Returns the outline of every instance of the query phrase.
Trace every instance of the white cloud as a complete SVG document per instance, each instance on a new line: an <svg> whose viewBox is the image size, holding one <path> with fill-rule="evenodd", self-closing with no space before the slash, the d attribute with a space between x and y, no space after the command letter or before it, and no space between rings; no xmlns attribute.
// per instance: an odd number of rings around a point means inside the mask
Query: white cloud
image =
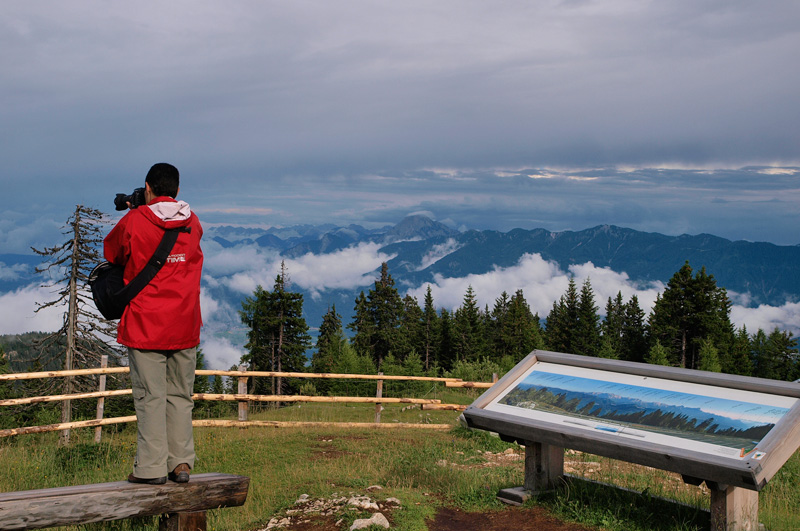
<svg viewBox="0 0 800 531"><path fill-rule="evenodd" d="M206 363L207 368L213 370L227 370L234 365L238 364L245 350L235 346L227 339L216 337L209 337L205 335L201 339L200 349L202 348Z"/></svg>
<svg viewBox="0 0 800 531"><path fill-rule="evenodd" d="M755 308L734 305L731 309L731 321L738 327L746 326L748 332L752 334L761 329L768 333L776 328L792 332L796 336L800 334L800 303L793 302L778 306L761 305Z"/></svg>
<svg viewBox="0 0 800 531"><path fill-rule="evenodd" d="M312 297L323 291L335 289L350 289L368 285L374 281L374 271L384 262L390 260L394 256L379 252L380 244L372 243L364 243L328 254L320 255L308 254L292 259L284 259L290 281L294 285L311 292ZM280 257L275 257L250 270L237 273L222 282L231 289L249 296L259 284L266 289L271 290L280 268Z"/></svg>
<svg viewBox="0 0 800 531"><path fill-rule="evenodd" d="M5 281L14 280L18 279L21 273L25 272L28 267L23 264L12 264L11 266L7 266L4 262L0 262L0 279Z"/></svg>
<svg viewBox="0 0 800 531"><path fill-rule="evenodd" d="M663 286L658 282L644 287L631 281L625 273L617 273L605 268L598 268L590 263L570 267L570 274L561 270L555 262L546 261L538 254L527 254L522 256L516 265L505 268L496 267L488 273L457 278L446 278L438 275L431 287L435 303L439 307L454 309L461 305L468 286L472 286L481 307L493 307L496 299L505 291L512 296L517 289L522 289L525 297L533 312L544 318L552 308L553 302L559 299L566 291L570 277L574 276L579 287L588 277L594 290L596 303L602 313L607 297L614 297L619 291L627 301L634 293L639 299L640 306L647 312L651 309L657 294ZM408 292L419 300L423 300L428 285L424 285Z"/></svg>
<svg viewBox="0 0 800 531"><path fill-rule="evenodd" d="M458 250L461 246L454 238L450 238L445 243L434 245L430 250L423 258L417 270L419 271L423 270L437 262L437 261Z"/></svg>
<svg viewBox="0 0 800 531"><path fill-rule="evenodd" d="M45 288L33 285L0 295L0 334L17 334L34 331L51 332L58 330L63 323L64 308L57 306L44 309L36 314L37 303L43 303L53 299L52 288Z"/></svg>

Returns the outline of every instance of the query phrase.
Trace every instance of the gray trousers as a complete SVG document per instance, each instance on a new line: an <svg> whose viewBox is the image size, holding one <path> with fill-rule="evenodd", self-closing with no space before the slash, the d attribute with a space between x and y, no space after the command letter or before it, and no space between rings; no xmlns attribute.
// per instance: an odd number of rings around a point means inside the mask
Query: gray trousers
<svg viewBox="0 0 800 531"><path fill-rule="evenodd" d="M191 418L193 406L192 394L196 363L196 348L164 351L146 351L128 348L131 382L138 427L137 448L133 471L134 476L147 479L165 476L177 466L185 462L193 469L195 458Z"/></svg>

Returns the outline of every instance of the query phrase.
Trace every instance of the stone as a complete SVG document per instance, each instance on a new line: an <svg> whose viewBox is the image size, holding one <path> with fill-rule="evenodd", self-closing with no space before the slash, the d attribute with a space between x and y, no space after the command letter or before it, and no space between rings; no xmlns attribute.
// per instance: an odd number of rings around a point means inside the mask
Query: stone
<svg viewBox="0 0 800 531"><path fill-rule="evenodd" d="M371 518L367 519L363 519L355 520L349 530L352 531L359 529L364 529L374 525L388 529L390 528L390 524L386 518L382 513L375 513Z"/></svg>

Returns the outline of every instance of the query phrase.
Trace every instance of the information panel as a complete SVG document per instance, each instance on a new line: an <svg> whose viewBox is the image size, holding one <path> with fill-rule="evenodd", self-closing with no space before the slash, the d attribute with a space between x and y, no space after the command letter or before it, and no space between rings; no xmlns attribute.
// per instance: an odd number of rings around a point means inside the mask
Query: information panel
<svg viewBox="0 0 800 531"><path fill-rule="evenodd" d="M615 373L578 367L562 367L549 363L539 362L526 372L515 385L510 387L485 408L489 410L536 418L595 431L615 434L620 437L635 438L665 445L678 445L698 451L742 459L752 452L758 460L757 445L799 399L648 377Z"/></svg>
<svg viewBox="0 0 800 531"><path fill-rule="evenodd" d="M465 410L464 415L469 426L496 432L505 438L571 448L680 473L690 478L760 490L800 445L800 385L792 383L541 351L535 351Z"/></svg>

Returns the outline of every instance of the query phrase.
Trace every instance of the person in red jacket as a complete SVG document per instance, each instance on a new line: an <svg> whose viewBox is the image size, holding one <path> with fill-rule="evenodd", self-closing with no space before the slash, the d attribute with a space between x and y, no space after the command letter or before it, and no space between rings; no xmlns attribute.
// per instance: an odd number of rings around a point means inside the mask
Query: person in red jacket
<svg viewBox="0 0 800 531"><path fill-rule="evenodd" d="M200 304L200 286L203 258L200 242L203 232L200 222L187 203L176 200L179 189L179 171L168 163L157 163L149 171L145 180L145 205L133 208L117 223L104 240L105 259L116 265L125 265L124 278L126 285L144 268L162 239L165 229L183 228L166 262L156 275L127 306L119 322L117 341L128 348L131 381L138 427L137 449L133 470L127 480L136 483L163 484L168 479L178 482L187 482L195 460L191 415L193 406L192 393L196 360L196 348L199 343L202 323Z"/></svg>

